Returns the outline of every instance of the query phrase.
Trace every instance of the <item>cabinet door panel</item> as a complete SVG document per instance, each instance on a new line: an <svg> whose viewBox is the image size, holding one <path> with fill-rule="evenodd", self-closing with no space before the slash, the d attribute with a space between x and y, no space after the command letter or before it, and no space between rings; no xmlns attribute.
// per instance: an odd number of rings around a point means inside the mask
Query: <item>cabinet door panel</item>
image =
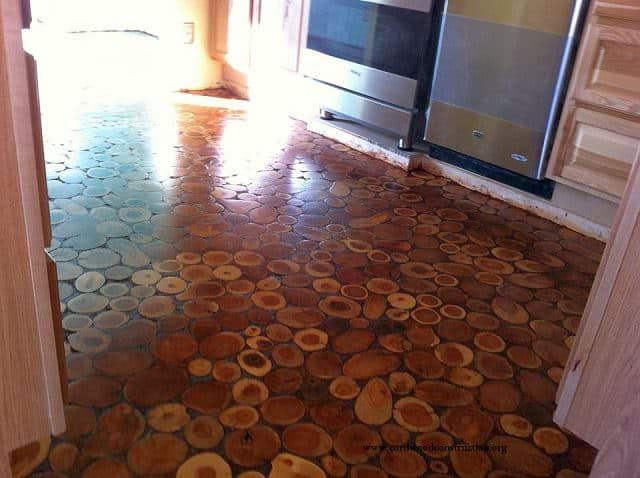
<svg viewBox="0 0 640 478"><path fill-rule="evenodd" d="M622 24L618 26L594 24L591 29L585 54L584 71L577 86L576 97L580 101L611 109L628 114L640 116L640 22L637 29L633 28L634 24Z"/></svg>
<svg viewBox="0 0 640 478"><path fill-rule="evenodd" d="M640 125L634 122L581 108L576 108L570 121L572 127L564 154L564 160L559 172L560 176L603 192L617 196L622 196L632 165L640 155Z"/></svg>
<svg viewBox="0 0 640 478"><path fill-rule="evenodd" d="M640 21L640 5L637 0L597 0L595 7L595 13L599 15L622 19L633 20Z"/></svg>

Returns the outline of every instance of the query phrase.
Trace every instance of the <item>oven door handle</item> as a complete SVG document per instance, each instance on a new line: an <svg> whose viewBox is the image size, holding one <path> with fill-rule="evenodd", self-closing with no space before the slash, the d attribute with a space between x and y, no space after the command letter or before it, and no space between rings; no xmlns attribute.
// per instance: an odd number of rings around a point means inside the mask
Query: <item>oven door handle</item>
<svg viewBox="0 0 640 478"><path fill-rule="evenodd" d="M433 4L433 0L360 0L365 2L378 4L388 6L417 11L428 13L431 12Z"/></svg>

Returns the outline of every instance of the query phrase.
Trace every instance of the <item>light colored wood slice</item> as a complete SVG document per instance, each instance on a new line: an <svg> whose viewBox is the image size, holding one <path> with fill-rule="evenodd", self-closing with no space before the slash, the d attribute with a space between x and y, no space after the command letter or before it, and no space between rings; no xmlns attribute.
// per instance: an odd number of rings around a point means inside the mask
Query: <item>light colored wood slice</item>
<svg viewBox="0 0 640 478"><path fill-rule="evenodd" d="M450 455L450 458L453 468L460 478L485 478L487 474L492 468L492 464L488 455L482 451L476 450L453 450Z"/></svg>
<svg viewBox="0 0 640 478"><path fill-rule="evenodd" d="M312 457L316 457L324 455L330 451L332 447L333 441L330 435L317 425L309 423L298 423L289 426L285 429L282 435L282 441L286 449L299 456Z"/></svg>
<svg viewBox="0 0 640 478"><path fill-rule="evenodd" d="M213 365L211 361L207 359L201 358L197 358L192 360L188 363L187 369L191 375L197 377L201 377L208 376L212 371Z"/></svg>
<svg viewBox="0 0 640 478"><path fill-rule="evenodd" d="M255 350L267 351L272 349L274 345L273 341L267 337L259 335L260 336L249 336L246 341L247 345L251 348Z"/></svg>
<svg viewBox="0 0 640 478"><path fill-rule="evenodd" d="M361 306L353 300L345 297L337 296L330 296L320 301L318 305L321 311L330 316L345 319L351 319L359 316L361 312Z"/></svg>
<svg viewBox="0 0 640 478"><path fill-rule="evenodd" d="M475 388L480 386L484 382L484 378L481 374L474 370L466 367L457 367L448 371L447 378L453 384L466 388Z"/></svg>
<svg viewBox="0 0 640 478"><path fill-rule="evenodd" d="M90 271L84 273L77 278L74 283L75 288L80 292L86 293L89 292L93 292L101 288L105 284L106 280L103 274L99 272L95 271Z"/></svg>
<svg viewBox="0 0 640 478"><path fill-rule="evenodd" d="M492 286L499 286L504 283L504 279L499 275L492 272L481 271L475 274L475 279L484 284Z"/></svg>
<svg viewBox="0 0 640 478"><path fill-rule="evenodd" d="M205 253L202 257L203 262L209 266L216 267L229 264L233 260L233 256L229 252L223 251L210 251Z"/></svg>
<svg viewBox="0 0 640 478"><path fill-rule="evenodd" d="M382 350L374 349L353 355L343 366L343 374L358 380L363 380L386 375L396 370L400 367L400 358L395 354Z"/></svg>
<svg viewBox="0 0 640 478"><path fill-rule="evenodd" d="M539 427L533 434L533 440L536 445L537 446L542 449L549 455L557 455L566 453L569 448L569 441L565 434L556 428L548 427Z"/></svg>
<svg viewBox="0 0 640 478"><path fill-rule="evenodd" d="M62 442L53 447L49 453L48 459L49 465L54 472L69 472L74 466L79 454L79 450L77 446L71 443Z"/></svg>
<svg viewBox="0 0 640 478"><path fill-rule="evenodd" d="M200 344L200 352L205 358L219 360L235 356L237 354L244 348L245 342L242 336L233 332L222 332L206 337Z"/></svg>
<svg viewBox="0 0 640 478"><path fill-rule="evenodd" d="M156 297L152 297L145 299L139 304L138 309L139 313L144 317L153 319L157 319L171 314L175 309L175 304L171 297L161 296Z"/></svg>
<svg viewBox="0 0 640 478"><path fill-rule="evenodd" d="M233 385L232 392L233 397L238 403L251 406L255 406L265 401L269 396L269 391L263 382L253 379L240 379Z"/></svg>
<svg viewBox="0 0 640 478"><path fill-rule="evenodd" d="M387 300L392 307L400 309L407 310L413 309L416 305L416 299L412 296L408 294L404 293L394 293L387 296Z"/></svg>
<svg viewBox="0 0 640 478"><path fill-rule="evenodd" d="M86 314L95 313L101 311L109 304L109 300L104 296L93 293L84 293L71 298L67 303L67 307L73 312L80 314Z"/></svg>
<svg viewBox="0 0 640 478"><path fill-rule="evenodd" d="M229 464L218 454L210 452L206 452L195 455L186 460L179 468L176 474L176 478L204 478L208 477L215 478L232 478L232 473Z"/></svg>
<svg viewBox="0 0 640 478"><path fill-rule="evenodd" d="M180 272L180 277L185 280L189 282L193 282L210 281L214 278L213 270L210 266L202 264L197 264L195 265L189 265L183 268Z"/></svg>
<svg viewBox="0 0 640 478"><path fill-rule="evenodd" d="M192 335L187 333L175 333L157 337L153 342L151 346L151 352L159 360L169 363L174 363L186 361L193 357L198 352L198 345Z"/></svg>
<svg viewBox="0 0 640 478"><path fill-rule="evenodd" d="M256 286L259 290L270 291L276 290L280 287L281 283L279 279L275 277L271 276L266 278L262 279L257 282Z"/></svg>
<svg viewBox="0 0 640 478"><path fill-rule="evenodd" d="M529 314L525 308L513 300L507 297L496 296L492 301L491 304L492 309L496 316L508 323L515 324L526 324L529 320Z"/></svg>
<svg viewBox="0 0 640 478"><path fill-rule="evenodd" d="M449 455L449 450L452 446L454 442L453 438L448 434L441 431L432 431L430 432L422 433L416 437L416 445L424 451L425 455L431 458L443 458Z"/></svg>
<svg viewBox="0 0 640 478"><path fill-rule="evenodd" d="M440 421L438 415L434 411L432 407L425 402L416 398L410 397L406 397L399 400L394 404L393 415L395 421L407 430L411 432L428 432L436 430L440 426Z"/></svg>
<svg viewBox="0 0 640 478"><path fill-rule="evenodd" d="M350 400L358 396L360 392L360 388L356 381L349 377L342 375L335 378L331 383L329 387L330 394L335 397L342 400Z"/></svg>
<svg viewBox="0 0 640 478"><path fill-rule="evenodd" d="M226 288L229 293L236 295L241 295L248 294L254 292L256 286L251 281L244 279L240 279L236 280L230 281L226 284Z"/></svg>
<svg viewBox="0 0 640 478"><path fill-rule="evenodd" d="M404 364L410 372L420 377L428 379L439 379L444 375L445 371L444 367L431 351L425 350L414 350L404 354Z"/></svg>
<svg viewBox="0 0 640 478"><path fill-rule="evenodd" d="M51 442L51 437L46 437L41 440L32 442L28 444L10 452L9 457L10 466L13 478L25 478L39 466L47 457Z"/></svg>
<svg viewBox="0 0 640 478"><path fill-rule="evenodd" d="M233 383L237 381L241 376L241 369L237 363L224 361L218 361L214 363L212 371L212 376L217 380L226 383Z"/></svg>
<svg viewBox="0 0 640 478"><path fill-rule="evenodd" d="M444 429L452 435L467 444L472 445L481 445L487 440L493 429L493 421L491 416L474 407L457 407L446 409L441 418L441 422Z"/></svg>
<svg viewBox="0 0 640 478"><path fill-rule="evenodd" d="M308 328L296 332L294 336L294 342L303 350L308 352L321 350L327 347L328 341L328 336L326 332L316 328Z"/></svg>
<svg viewBox="0 0 640 478"><path fill-rule="evenodd" d="M68 336L69 343L73 349L79 352L82 352L95 354L106 350L110 345L112 341L112 337L98 329L94 328L85 328Z"/></svg>
<svg viewBox="0 0 640 478"><path fill-rule="evenodd" d="M367 252L367 256L370 261L377 263L387 263L391 262L392 258L387 252L378 249Z"/></svg>
<svg viewBox="0 0 640 478"><path fill-rule="evenodd" d="M186 440L193 448L200 449L210 449L215 447L222 439L224 432L222 425L214 417L203 415L195 418L184 426L184 435Z"/></svg>
<svg viewBox="0 0 640 478"><path fill-rule="evenodd" d="M339 431L334 440L334 449L339 457L345 462L349 464L358 464L367 462L372 457L378 455L379 451L378 449L382 444L382 440L380 436L374 429L362 424L352 424ZM368 445L365 448L364 444Z"/></svg>
<svg viewBox="0 0 640 478"><path fill-rule="evenodd" d="M186 459L188 452L188 448L186 443L177 437L171 434L157 433L148 436L137 442L128 450L127 457L127 462L130 469L136 473L143 476L168 474L175 471Z"/></svg>
<svg viewBox="0 0 640 478"><path fill-rule="evenodd" d="M175 403L168 403L166 404L157 405L147 412L147 422L154 430L162 432L175 432L181 429L190 421L190 417L188 414L184 405Z"/></svg>
<svg viewBox="0 0 640 478"><path fill-rule="evenodd" d="M220 413L228 404L231 398L231 394L226 384L215 381L209 382L196 382L186 389L182 396L182 403L191 409L203 414L215 415Z"/></svg>
<svg viewBox="0 0 640 478"><path fill-rule="evenodd" d="M245 429L250 428L256 424L260 419L260 415L254 407L246 405L237 405L226 409L219 415L218 419L223 426L233 429Z"/></svg>
<svg viewBox="0 0 640 478"><path fill-rule="evenodd" d="M474 345L485 352L498 353L502 352L506 347L504 340L499 336L490 332L480 332L475 335L474 340Z"/></svg>
<svg viewBox="0 0 640 478"><path fill-rule="evenodd" d="M65 330L73 332L76 332L91 326L93 322L89 316L81 314L67 314L62 320L62 325Z"/></svg>
<svg viewBox="0 0 640 478"><path fill-rule="evenodd" d="M162 293L174 295L182 292L187 288L187 283L183 279L176 277L166 277L157 282L158 283L154 286Z"/></svg>
<svg viewBox="0 0 640 478"><path fill-rule="evenodd" d="M554 383L558 384L561 382L564 372L564 368L558 367L552 367L547 370L547 375Z"/></svg>
<svg viewBox="0 0 640 478"><path fill-rule="evenodd" d="M370 320L376 320L380 318L384 313L387 307L386 298L382 295L374 294L370 294L364 302L362 312L365 317Z"/></svg>
<svg viewBox="0 0 640 478"><path fill-rule="evenodd" d="M423 307L432 308L439 308L442 304L442 300L436 296L429 294L419 294L416 298L419 305Z"/></svg>
<svg viewBox="0 0 640 478"><path fill-rule="evenodd" d="M398 292L400 288L398 284L390 279L378 278L373 278L368 281L366 285L367 288L370 292L384 296L394 293Z"/></svg>
<svg viewBox="0 0 640 478"><path fill-rule="evenodd" d="M284 426L296 423L302 419L306 411L304 403L294 396L286 395L288 396L282 396L270 398L261 405L260 411L263 418L270 424Z"/></svg>
<svg viewBox="0 0 640 478"><path fill-rule="evenodd" d="M404 450L386 449L381 452L379 459L381 467L388 473L393 476L401 478L416 478L424 476L427 470L427 466L426 462L422 456L413 450Z"/></svg>
<svg viewBox="0 0 640 478"><path fill-rule="evenodd" d="M280 453L271 461L271 471L268 478L326 478L326 475L322 469L315 464L296 455L285 453Z"/></svg>
<svg viewBox="0 0 640 478"><path fill-rule="evenodd" d="M258 377L262 377L270 371L272 367L271 361L263 354L257 350L244 350L237 356L237 360L241 368L250 374Z"/></svg>
<svg viewBox="0 0 640 478"><path fill-rule="evenodd" d="M373 250L371 244L365 241L357 239L345 239L342 241L349 250L356 253L365 253Z"/></svg>
<svg viewBox="0 0 640 478"><path fill-rule="evenodd" d="M404 264L400 265L400 269L401 273L411 278L420 279L429 279L434 278L437 274L432 265L422 262L409 262Z"/></svg>
<svg viewBox="0 0 640 478"><path fill-rule="evenodd" d="M411 312L411 317L417 322L424 325L436 325L441 321L441 317L438 312L430 308L424 307L418 307Z"/></svg>
<svg viewBox="0 0 640 478"><path fill-rule="evenodd" d="M176 256L176 260L182 264L187 265L192 265L200 263L202 259L199 253L191 252L181 252Z"/></svg>
<svg viewBox="0 0 640 478"><path fill-rule="evenodd" d="M262 309L269 310L278 310L284 308L286 305L286 300L282 294L272 291L259 291L251 295L251 299L256 306Z"/></svg>
<svg viewBox="0 0 640 478"><path fill-rule="evenodd" d="M508 382L502 381L487 381L480 387L479 402L484 408L490 411L498 413L510 413L515 411L519 406L521 399L521 393L515 386Z"/></svg>
<svg viewBox="0 0 640 478"><path fill-rule="evenodd" d="M107 310L98 314L93 321L93 324L100 329L108 330L111 329L116 329L126 324L129 319L126 313L115 310Z"/></svg>
<svg viewBox="0 0 640 478"><path fill-rule="evenodd" d="M466 310L462 307L458 305L452 304L446 304L439 308L440 314L447 318L454 320L461 320L465 318L466 314Z"/></svg>
<svg viewBox="0 0 640 478"><path fill-rule="evenodd" d="M161 274L156 271L152 270L140 270L133 273L131 277L132 282L137 285L141 285L146 286L152 285L158 282L162 278Z"/></svg>
<svg viewBox="0 0 640 478"><path fill-rule="evenodd" d="M305 264L304 267L305 272L312 277L318 278L322 278L331 277L335 272L335 268L331 263L324 261L312 261Z"/></svg>
<svg viewBox="0 0 640 478"><path fill-rule="evenodd" d="M131 296L139 299L143 299L149 297L150 297L156 293L156 289L152 286L133 286L130 291ZM104 288L100 290L104 295ZM128 290L124 293L128 292Z"/></svg>
<svg viewBox="0 0 640 478"><path fill-rule="evenodd" d="M546 477L551 476L554 465L553 460L539 450L533 445L528 442L521 439L507 436L495 436L489 440L488 445L496 448L491 448L489 452L492 459L497 466L503 469L518 473L535 477Z"/></svg>
<svg viewBox="0 0 640 478"><path fill-rule="evenodd" d="M391 391L385 382L379 378L372 378L364 387L355 401L355 412L360 421L366 424L373 425L380 425L387 422L392 417L392 398Z"/></svg>
<svg viewBox="0 0 640 478"><path fill-rule="evenodd" d="M271 324L266 327L265 331L267 335L272 341L285 343L291 341L293 338L293 332L287 326L280 324ZM279 316L287 314L290 309L285 309L278 314Z"/></svg>
<svg viewBox="0 0 640 478"><path fill-rule="evenodd" d="M273 349L271 353L271 357L276 364L282 367L293 368L302 366L305 360L304 355L298 347L292 344L278 344Z"/></svg>
<svg viewBox="0 0 640 478"><path fill-rule="evenodd" d="M521 416L513 414L506 414L501 416L499 421L502 429L508 434L516 437L525 438L531 435L533 428L532 424L525 418Z"/></svg>
<svg viewBox="0 0 640 478"><path fill-rule="evenodd" d="M409 310L407 310L396 308L390 308L385 311L385 315L391 320L397 322L403 322L407 320L411 317Z"/></svg>
<svg viewBox="0 0 640 478"><path fill-rule="evenodd" d="M184 267L183 263L178 260L169 259L161 261L155 262L152 265L153 269L161 273L175 273L180 271Z"/></svg>
<svg viewBox="0 0 640 478"><path fill-rule="evenodd" d="M368 296L368 290L364 287L360 285L350 284L349 285L345 285L341 287L340 291L343 296L350 298L354 300L361 301L365 300Z"/></svg>
<svg viewBox="0 0 640 478"><path fill-rule="evenodd" d="M244 467L256 467L261 466L274 458L277 454L281 447L281 442L277 433L270 428L262 425L257 425L246 430L237 430L227 434L224 443L224 455L233 462L238 465Z"/></svg>
<svg viewBox="0 0 640 478"><path fill-rule="evenodd" d="M140 301L138 298L130 296L124 296L116 298L109 300L109 306L114 310L124 312L130 312L136 309L140 305Z"/></svg>
<svg viewBox="0 0 640 478"><path fill-rule="evenodd" d="M456 343L443 343L436 346L434 351L436 358L449 367L463 367L469 365L473 360L474 354L472 350L462 344Z"/></svg>
<svg viewBox="0 0 640 478"><path fill-rule="evenodd" d="M239 279L242 275L242 271L238 267L231 265L223 265L217 267L213 270L213 274L214 278L225 281L231 281Z"/></svg>
<svg viewBox="0 0 640 478"><path fill-rule="evenodd" d="M254 251L246 250L244 251L239 251L234 254L233 259L235 263L241 266L259 266L265 262L265 258L260 254Z"/></svg>

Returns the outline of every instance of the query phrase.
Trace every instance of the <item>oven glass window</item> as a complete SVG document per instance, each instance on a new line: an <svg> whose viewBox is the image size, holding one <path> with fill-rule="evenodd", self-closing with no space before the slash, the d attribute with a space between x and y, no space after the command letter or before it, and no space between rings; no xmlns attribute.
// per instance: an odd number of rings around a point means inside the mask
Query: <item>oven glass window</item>
<svg viewBox="0 0 640 478"><path fill-rule="evenodd" d="M307 44L307 48L329 55L370 67L414 79L418 78L424 51L428 40L430 25L430 17L427 13L361 0L312 0L310 14Z"/></svg>

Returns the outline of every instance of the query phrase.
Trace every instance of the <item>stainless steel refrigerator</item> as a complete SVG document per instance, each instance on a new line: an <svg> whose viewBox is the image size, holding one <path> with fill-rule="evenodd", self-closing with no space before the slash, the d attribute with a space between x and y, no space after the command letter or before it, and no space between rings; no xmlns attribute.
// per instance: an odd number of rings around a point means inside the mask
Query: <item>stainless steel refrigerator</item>
<svg viewBox="0 0 640 478"><path fill-rule="evenodd" d="M426 141L534 179L543 178L568 77L586 0L447 0L444 11L430 103L427 113Z"/></svg>

